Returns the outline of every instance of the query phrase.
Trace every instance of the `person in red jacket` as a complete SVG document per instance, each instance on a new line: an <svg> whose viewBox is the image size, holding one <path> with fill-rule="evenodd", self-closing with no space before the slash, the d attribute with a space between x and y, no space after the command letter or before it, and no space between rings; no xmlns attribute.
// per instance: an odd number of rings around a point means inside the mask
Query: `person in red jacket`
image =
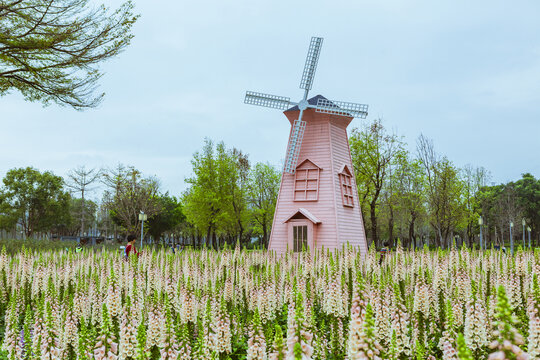
<svg viewBox="0 0 540 360"><path fill-rule="evenodd" d="M125 249L125 256L126 260L128 260L131 252L132 254L132 251L135 255L139 256L139 252L136 250L135 245L136 236L132 234L129 234L127 238L128 243Z"/></svg>

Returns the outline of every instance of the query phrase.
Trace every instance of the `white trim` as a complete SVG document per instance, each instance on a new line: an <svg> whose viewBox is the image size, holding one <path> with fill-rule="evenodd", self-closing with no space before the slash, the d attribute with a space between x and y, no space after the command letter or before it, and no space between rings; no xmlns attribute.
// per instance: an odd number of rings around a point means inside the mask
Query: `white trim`
<svg viewBox="0 0 540 360"><path fill-rule="evenodd" d="M352 174L351 170L347 164L343 164L341 168L341 169L338 174L346 174L350 176L352 176ZM347 168L348 174L343 171Z"/></svg>
<svg viewBox="0 0 540 360"><path fill-rule="evenodd" d="M319 224L322 222L321 221L307 210L308 209L303 208L299 208L299 209L294 211L291 215L287 217L285 221L282 223L286 223L290 221L296 214L300 213L304 216L314 224Z"/></svg>
<svg viewBox="0 0 540 360"><path fill-rule="evenodd" d="M303 164L307 161L311 162L312 164L321 170L323 170L323 168L321 167L310 159L310 158L307 157L302 160L303 161L298 162L298 163L295 169L297 169Z"/></svg>

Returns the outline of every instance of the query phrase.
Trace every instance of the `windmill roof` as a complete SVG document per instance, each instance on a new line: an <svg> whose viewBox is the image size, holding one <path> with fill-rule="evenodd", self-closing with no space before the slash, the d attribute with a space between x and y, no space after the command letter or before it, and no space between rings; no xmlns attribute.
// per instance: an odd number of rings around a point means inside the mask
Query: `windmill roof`
<svg viewBox="0 0 540 360"><path fill-rule="evenodd" d="M319 94L307 100L310 105L317 105L317 103L319 99L322 99L329 100L323 96ZM299 109L297 105L295 105L295 106L286 110L285 111L285 112L290 111L299 111Z"/></svg>

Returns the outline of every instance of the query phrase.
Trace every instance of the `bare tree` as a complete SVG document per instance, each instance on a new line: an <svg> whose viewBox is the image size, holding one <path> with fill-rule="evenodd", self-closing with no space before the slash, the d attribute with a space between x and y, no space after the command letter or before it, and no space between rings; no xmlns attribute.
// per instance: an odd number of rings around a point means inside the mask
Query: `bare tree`
<svg viewBox="0 0 540 360"><path fill-rule="evenodd" d="M464 186L462 181L459 177L459 170L445 157L440 157L435 153L432 141L421 134L417 141L417 149L418 157L423 167L426 174L428 202L430 217L430 222L437 234L440 245L449 247L453 237L453 233L465 216L465 204L463 200L463 190Z"/></svg>
<svg viewBox="0 0 540 360"><path fill-rule="evenodd" d="M113 214L112 219L122 227L125 231L137 234L140 234L139 228L140 224L138 217L141 210L150 218L158 213L161 209L158 199L159 193L159 182L156 178L150 177L142 177L141 173L133 167L126 167L122 165L118 165L116 169L109 170L103 174L103 181L110 189L110 202L107 207Z"/></svg>
<svg viewBox="0 0 540 360"><path fill-rule="evenodd" d="M499 217L498 222L501 230L501 234L504 242L504 233L508 230L508 238L510 238L510 229L509 231L510 222L514 222L517 229L519 229L518 220L522 218L522 208L519 203L517 194L514 185L511 183L505 184L499 197L498 201L499 213Z"/></svg>
<svg viewBox="0 0 540 360"><path fill-rule="evenodd" d="M81 222L81 235L84 235L85 223L85 194L90 191L94 190L96 188L89 188L89 186L96 182L100 177L102 172L101 169L91 168L93 169L88 169L83 165L71 170L68 174L69 180L66 185L74 192L81 193L81 212L80 216Z"/></svg>
<svg viewBox="0 0 540 360"><path fill-rule="evenodd" d="M434 224L435 229L440 240L442 240L441 224L437 221L438 217L438 202L436 201L436 189L437 177L436 166L439 161L438 155L435 153L434 149L433 142L422 134L421 134L417 140L417 156L424 168L427 182L427 190L429 201L430 199L431 210L435 215L436 220Z"/></svg>

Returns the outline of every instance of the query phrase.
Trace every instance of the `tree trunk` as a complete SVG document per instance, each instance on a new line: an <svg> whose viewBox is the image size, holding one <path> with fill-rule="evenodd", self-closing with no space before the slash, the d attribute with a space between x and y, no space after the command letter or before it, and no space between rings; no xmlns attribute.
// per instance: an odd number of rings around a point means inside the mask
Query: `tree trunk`
<svg viewBox="0 0 540 360"><path fill-rule="evenodd" d="M85 204L84 191L84 187L83 187L81 192L82 196L81 201L82 206L81 209L81 236L84 236L84 226L85 226L84 222L85 208L84 209Z"/></svg>
<svg viewBox="0 0 540 360"><path fill-rule="evenodd" d="M268 249L269 243L269 241L267 231L267 227L266 223L263 223L262 230L263 228L263 233L264 245L266 249Z"/></svg>
<svg viewBox="0 0 540 360"><path fill-rule="evenodd" d="M211 224L208 228L206 237L205 241L205 245L208 246L210 245L211 239L211 235L212 229Z"/></svg>
<svg viewBox="0 0 540 360"><path fill-rule="evenodd" d="M389 229L389 237L388 241L389 245L393 244L393 240L394 224L393 207L391 206L389 206L390 214L388 225Z"/></svg>
<svg viewBox="0 0 540 360"><path fill-rule="evenodd" d="M376 206L376 202L374 199L370 204L370 214L371 224L372 240L375 244L376 247L380 247L377 230Z"/></svg>
<svg viewBox="0 0 540 360"><path fill-rule="evenodd" d="M216 249L218 248L217 243L217 238L215 230L212 231L212 236L211 247L212 249Z"/></svg>
<svg viewBox="0 0 540 360"><path fill-rule="evenodd" d="M241 226L238 236L238 240L239 238L240 243L242 243L243 235L243 229Z"/></svg>
<svg viewBox="0 0 540 360"><path fill-rule="evenodd" d="M415 241L415 233L414 229L415 221L415 216L413 215L411 219L411 221L409 225L409 237L410 241Z"/></svg>

